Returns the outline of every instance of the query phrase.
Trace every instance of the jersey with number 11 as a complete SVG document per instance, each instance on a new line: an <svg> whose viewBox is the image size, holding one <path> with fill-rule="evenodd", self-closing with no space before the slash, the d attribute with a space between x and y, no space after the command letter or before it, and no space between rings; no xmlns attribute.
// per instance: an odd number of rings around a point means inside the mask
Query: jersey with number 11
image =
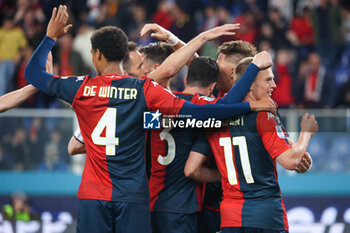
<svg viewBox="0 0 350 233"><path fill-rule="evenodd" d="M290 148L286 138L287 134L283 128L279 118L270 113L264 112L259 112L246 115L231 120L226 127L219 129L214 129L207 133L208 140L215 157L218 168L222 176L223 200L220 207L221 215L221 228L226 227L251 227L281 230L287 230L288 228L286 213L278 183L276 168L276 157Z"/></svg>

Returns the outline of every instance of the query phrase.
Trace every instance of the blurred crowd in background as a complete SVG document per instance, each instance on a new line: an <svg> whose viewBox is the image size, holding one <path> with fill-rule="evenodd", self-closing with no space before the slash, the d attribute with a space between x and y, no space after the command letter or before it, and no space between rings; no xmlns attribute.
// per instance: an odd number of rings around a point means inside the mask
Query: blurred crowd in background
<svg viewBox="0 0 350 233"><path fill-rule="evenodd" d="M33 52L45 35L46 27L53 8L59 4L67 4L70 16L69 21L74 26L69 33L58 40L53 52L54 62L54 74L65 76L74 75L95 74L90 55L90 37L95 29L107 25L114 25L124 29L130 40L137 43L141 47L155 40L148 36L140 38L140 31L144 24L154 22L171 31L183 41L187 42L203 31L228 23L240 23L241 27L235 36L209 42L203 46L199 54L216 58L216 49L221 43L231 40L242 40L251 42L260 50L268 50L274 59L274 70L277 87L273 93L273 98L281 108L327 108L350 107L350 3L345 0L169 0L16 0L0 0L0 96L11 91L27 85L24 75L24 70ZM46 122L40 118L23 120L20 128L17 123L12 128L8 121L0 120L0 169L26 170L31 169L45 169L66 170L69 163L66 147L71 134L72 124L68 127L58 123L59 130L50 121ZM20 106L24 108L63 108L62 104L54 98L39 92ZM183 87L183 77L176 77L178 81L173 82L172 89L181 91ZM49 160L58 157L57 164ZM3 157L7 155L11 155L8 160ZM49 161L44 164L47 156ZM16 163L17 156L20 161Z"/></svg>

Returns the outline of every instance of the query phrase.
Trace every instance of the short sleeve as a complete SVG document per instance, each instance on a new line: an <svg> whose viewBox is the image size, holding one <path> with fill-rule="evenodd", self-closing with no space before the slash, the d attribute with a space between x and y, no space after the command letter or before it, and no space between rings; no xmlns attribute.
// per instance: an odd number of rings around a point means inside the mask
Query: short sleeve
<svg viewBox="0 0 350 233"><path fill-rule="evenodd" d="M191 149L191 151L197 152L204 155L205 156L210 156L212 153L210 146L206 137L206 136L205 132L201 131L200 130L197 134L197 138L194 143Z"/></svg>
<svg viewBox="0 0 350 233"><path fill-rule="evenodd" d="M71 104L73 103L76 94L85 79L87 80L89 76L74 76L70 77L60 76L54 76L50 82L48 90L49 95L54 95L59 98L64 100Z"/></svg>
<svg viewBox="0 0 350 233"><path fill-rule="evenodd" d="M282 124L279 118L269 112L259 112L257 116L257 130L263 142L265 148L273 159L285 151L291 148L287 140L287 132L283 129Z"/></svg>
<svg viewBox="0 0 350 233"><path fill-rule="evenodd" d="M177 115L185 101L185 100L179 98L174 95L169 91L165 89L155 82L150 79L146 79L144 86L144 91L146 103L149 110L153 111L160 110L161 113L168 115Z"/></svg>

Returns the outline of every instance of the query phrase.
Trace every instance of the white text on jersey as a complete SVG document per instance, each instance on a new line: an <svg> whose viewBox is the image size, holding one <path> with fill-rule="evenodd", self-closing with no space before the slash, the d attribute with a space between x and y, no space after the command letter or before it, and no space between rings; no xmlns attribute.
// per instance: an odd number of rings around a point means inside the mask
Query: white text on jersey
<svg viewBox="0 0 350 233"><path fill-rule="evenodd" d="M124 88L109 86L86 86L84 87L83 96L89 97L87 96L94 96L110 98L119 99L136 99L137 93L137 89L133 88Z"/></svg>

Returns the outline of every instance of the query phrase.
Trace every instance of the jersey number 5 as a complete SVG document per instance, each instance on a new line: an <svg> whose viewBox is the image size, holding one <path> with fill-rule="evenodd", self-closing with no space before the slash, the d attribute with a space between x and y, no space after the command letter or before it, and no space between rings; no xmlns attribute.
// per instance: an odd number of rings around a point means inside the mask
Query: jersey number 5
<svg viewBox="0 0 350 233"><path fill-rule="evenodd" d="M231 185L235 185L238 183L237 178L235 166L233 160L233 152L231 144L234 146L238 146L239 148L239 153L242 167L244 176L246 181L246 183L251 184L249 183L254 183L254 180L252 174L247 147L246 138L243 136L239 136L237 137L233 137L231 143L231 138L229 137L220 138L219 141L220 146L224 147L225 164L226 164L228 180Z"/></svg>
<svg viewBox="0 0 350 233"><path fill-rule="evenodd" d="M92 140L94 144L106 146L106 155L111 156L115 156L116 154L115 147L119 145L119 138L115 137L116 129L116 125L117 109L115 108L107 108L107 109L97 124L91 135ZM104 137L101 136L102 132L106 127L106 132Z"/></svg>

